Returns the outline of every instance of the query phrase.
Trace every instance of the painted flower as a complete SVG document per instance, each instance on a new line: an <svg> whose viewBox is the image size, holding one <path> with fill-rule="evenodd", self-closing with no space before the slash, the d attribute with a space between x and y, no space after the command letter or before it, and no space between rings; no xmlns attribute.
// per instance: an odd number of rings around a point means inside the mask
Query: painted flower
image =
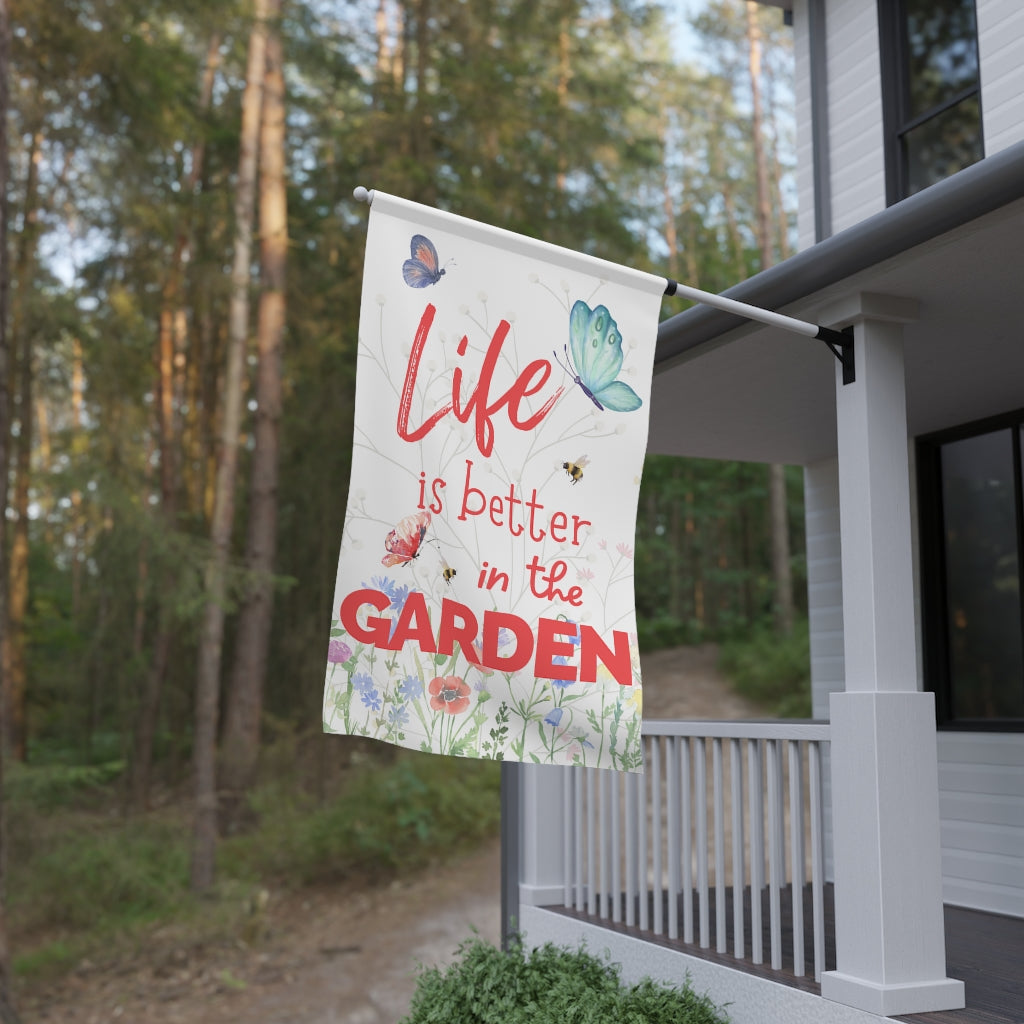
<svg viewBox="0 0 1024 1024"><path fill-rule="evenodd" d="M558 728L564 713L564 709L560 707L553 708L544 719L544 723L547 724L553 728Z"/></svg>
<svg viewBox="0 0 1024 1024"><path fill-rule="evenodd" d="M631 546L623 542L621 542L615 546L619 554L626 558L632 558L633 554L633 550Z"/></svg>
<svg viewBox="0 0 1024 1024"><path fill-rule="evenodd" d="M352 655L352 651L350 647L340 639L333 639L329 641L328 658L328 663L333 664L340 664L349 660Z"/></svg>
<svg viewBox="0 0 1024 1024"><path fill-rule="evenodd" d="M388 719L389 725L401 727L407 724L409 719L408 712L405 705L394 705L389 709Z"/></svg>
<svg viewBox="0 0 1024 1024"><path fill-rule="evenodd" d="M584 568L577 571L576 576L578 580L590 582L596 577L592 570Z"/></svg>
<svg viewBox="0 0 1024 1024"><path fill-rule="evenodd" d="M360 693L366 693L373 690L373 682L372 677L367 673L363 672L353 675L352 680L353 688Z"/></svg>
<svg viewBox="0 0 1024 1024"><path fill-rule="evenodd" d="M380 695L377 689L370 689L368 690L360 691L360 698L364 706L374 711L380 711L382 704Z"/></svg>
<svg viewBox="0 0 1024 1024"><path fill-rule="evenodd" d="M585 763L586 753L586 748L595 749L594 744L587 739L585 732L581 731L572 738L565 751L565 760L569 763Z"/></svg>
<svg viewBox="0 0 1024 1024"><path fill-rule="evenodd" d="M400 697L407 701L421 697L423 693L423 682L418 676L408 675L399 685L398 692Z"/></svg>
<svg viewBox="0 0 1024 1024"><path fill-rule="evenodd" d="M464 712L470 706L470 688L461 677L453 676L433 678L428 686L431 708L436 711L442 711L454 715Z"/></svg>
<svg viewBox="0 0 1024 1024"><path fill-rule="evenodd" d="M601 550L605 550L607 547L607 543L606 539L602 539L598 541L598 546Z"/></svg>
<svg viewBox="0 0 1024 1024"><path fill-rule="evenodd" d="M623 689L623 693L621 697L621 701L623 705L631 705L635 708L635 712L638 716L642 714L642 688L635 684L631 686Z"/></svg>
<svg viewBox="0 0 1024 1024"><path fill-rule="evenodd" d="M493 675L493 670L484 666L483 661L483 653L482 648L475 642L470 645L471 649L469 652L463 645L463 653L471 666L479 671L485 676L489 676Z"/></svg>
<svg viewBox="0 0 1024 1024"><path fill-rule="evenodd" d="M408 585L400 585L397 581L385 576L377 576L371 578L370 584L362 583L363 589L375 589L387 595L391 601L389 607L397 612L401 611L409 595L413 588Z"/></svg>

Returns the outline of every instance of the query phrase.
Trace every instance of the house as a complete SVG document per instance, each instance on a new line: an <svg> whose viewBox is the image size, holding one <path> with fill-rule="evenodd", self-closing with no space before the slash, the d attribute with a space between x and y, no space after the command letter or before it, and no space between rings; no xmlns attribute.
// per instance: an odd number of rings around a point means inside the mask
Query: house
<svg viewBox="0 0 1024 1024"><path fill-rule="evenodd" d="M780 0L794 32L798 123L799 254L729 289L729 297L853 334L851 373L824 344L699 305L664 322L659 329L649 449L667 454L797 464L804 470L814 723L646 723L647 773L641 780L583 769L509 768L505 780L505 905L531 944L585 942L623 965L625 978L691 979L743 1024L772 1021L861 1022L906 1015L923 1022L1024 1021L1024 988L1016 978L1024 949L1024 393L1024 40L1024 4L1010 0Z"/></svg>

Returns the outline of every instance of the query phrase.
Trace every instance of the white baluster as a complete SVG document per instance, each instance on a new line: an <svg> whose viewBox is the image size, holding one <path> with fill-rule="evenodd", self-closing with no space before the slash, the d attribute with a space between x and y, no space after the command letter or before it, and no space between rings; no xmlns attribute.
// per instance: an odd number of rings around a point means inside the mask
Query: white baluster
<svg viewBox="0 0 1024 1024"><path fill-rule="evenodd" d="M744 916L744 896L745 874L743 810L743 781L741 740L733 737L730 741L730 755L732 847L732 885L733 905L734 955L741 960L745 955Z"/></svg>
<svg viewBox="0 0 1024 1024"><path fill-rule="evenodd" d="M677 737L667 737L666 742L666 792L668 819L667 824L668 886L668 935L670 939L678 939L679 935L678 905L680 892L680 809L678 747Z"/></svg>
<svg viewBox="0 0 1024 1024"><path fill-rule="evenodd" d="M794 974L801 978L805 972L803 908L803 893L805 873L804 809L803 798L803 762L800 741L789 741L790 841L793 946Z"/></svg>

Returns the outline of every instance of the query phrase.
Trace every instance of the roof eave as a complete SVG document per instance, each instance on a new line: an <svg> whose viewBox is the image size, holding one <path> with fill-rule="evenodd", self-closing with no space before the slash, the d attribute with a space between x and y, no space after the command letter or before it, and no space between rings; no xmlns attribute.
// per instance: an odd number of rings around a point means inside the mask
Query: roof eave
<svg viewBox="0 0 1024 1024"><path fill-rule="evenodd" d="M861 271L940 236L1024 197L1024 140L997 153L738 284L722 293L730 298L768 309L779 310ZM706 305L697 305L660 323L655 354L655 372L665 369L681 357L716 340L749 321Z"/></svg>

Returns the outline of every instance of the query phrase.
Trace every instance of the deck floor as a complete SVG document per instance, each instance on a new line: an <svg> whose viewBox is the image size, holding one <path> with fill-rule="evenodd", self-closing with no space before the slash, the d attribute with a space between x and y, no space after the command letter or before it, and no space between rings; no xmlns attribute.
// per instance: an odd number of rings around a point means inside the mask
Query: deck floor
<svg viewBox="0 0 1024 1024"><path fill-rule="evenodd" d="M903 1016L895 1019L913 1024L1024 1024L1024 923L1022 919L951 906L945 906L945 933L948 977L964 981L967 1007L963 1009ZM770 943L767 892L762 893L763 949L766 963L757 965L717 951L715 891L709 892L709 948L701 948L698 942L688 943L570 908L550 908L566 915L809 992L818 993L821 987L814 980L811 922L811 898L809 886L804 889L805 975L800 978L793 973L792 925L792 902L788 888L782 891L781 905L783 934L782 969L770 968ZM825 886L825 971L835 967L833 887ZM733 950L732 904L731 889L726 892L727 947ZM744 894L745 945L748 957L750 949L750 888ZM699 916L697 897L693 894L694 930L697 935ZM682 934L683 922L682 897L679 897L678 914ZM668 922L667 898L662 909ZM653 906L647 907L653 921Z"/></svg>

